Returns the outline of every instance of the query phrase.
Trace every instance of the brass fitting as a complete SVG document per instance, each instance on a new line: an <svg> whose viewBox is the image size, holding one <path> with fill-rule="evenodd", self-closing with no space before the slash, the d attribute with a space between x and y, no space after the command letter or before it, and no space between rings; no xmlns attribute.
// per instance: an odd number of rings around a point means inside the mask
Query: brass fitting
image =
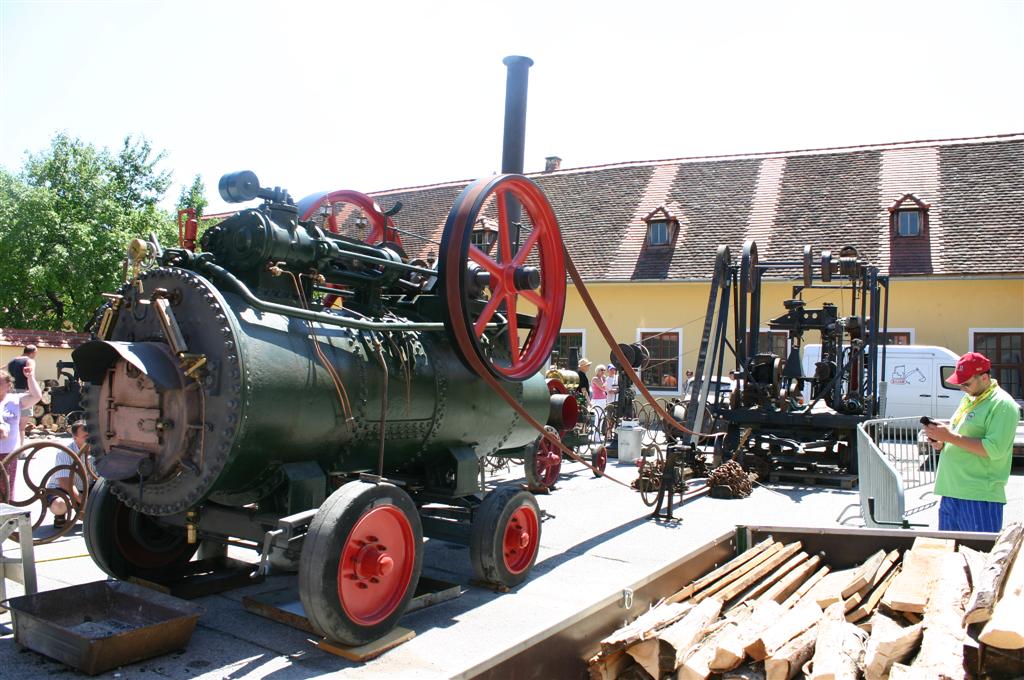
<svg viewBox="0 0 1024 680"><path fill-rule="evenodd" d="M194 509L186 512L185 526L187 537L187 543L191 545L196 544L198 539L198 511Z"/></svg>

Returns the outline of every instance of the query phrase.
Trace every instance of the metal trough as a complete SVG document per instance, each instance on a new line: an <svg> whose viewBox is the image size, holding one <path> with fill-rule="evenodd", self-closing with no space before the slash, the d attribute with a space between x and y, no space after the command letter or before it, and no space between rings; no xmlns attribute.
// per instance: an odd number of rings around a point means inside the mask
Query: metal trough
<svg viewBox="0 0 1024 680"><path fill-rule="evenodd" d="M128 582L100 581L10 599L7 604L12 613L16 642L22 646L59 661L91 675L183 648L190 640L202 607Z"/></svg>

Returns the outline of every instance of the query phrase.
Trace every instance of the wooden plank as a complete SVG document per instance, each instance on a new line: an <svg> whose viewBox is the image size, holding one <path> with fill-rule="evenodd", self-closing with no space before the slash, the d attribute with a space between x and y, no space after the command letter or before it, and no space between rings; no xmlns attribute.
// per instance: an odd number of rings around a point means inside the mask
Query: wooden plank
<svg viewBox="0 0 1024 680"><path fill-rule="evenodd" d="M656 630L682 618L694 605L688 603L661 604L644 613L631 623L615 631L601 641L601 649L604 654L610 654L615 651L653 636Z"/></svg>
<svg viewBox="0 0 1024 680"><path fill-rule="evenodd" d="M893 550L882 559L870 581L857 592L850 595L844 603L846 611L850 612L858 607L878 585L890 572L899 556L898 550Z"/></svg>
<svg viewBox="0 0 1024 680"><path fill-rule="evenodd" d="M911 665L915 669L926 671L932 678L959 678L963 676L964 653L963 649L966 638L966 631L962 624L965 604L969 595L965 562L962 554L953 552L939 552L939 558L934 569L936 576L930 589L929 598L925 608L923 624L924 632L919 652Z"/></svg>
<svg viewBox="0 0 1024 680"><path fill-rule="evenodd" d="M692 596L691 600L696 604L722 590L731 584L742 578L747 574L753 571L763 563L770 559L778 552L783 549L783 543L775 543L764 551L747 562L731 571Z"/></svg>
<svg viewBox="0 0 1024 680"><path fill-rule="evenodd" d="M1014 559L1019 552L1024 535L1024 524L1016 522L1005 527L999 535L987 557L983 568L976 580L972 581L973 591L965 611L964 624L985 622L990 619L998 596Z"/></svg>
<svg viewBox="0 0 1024 680"><path fill-rule="evenodd" d="M895 579L900 570L900 566L894 566L880 584L873 589L863 603L855 609L846 615L846 621L854 623L864 619L872 614L884 596L885 593Z"/></svg>
<svg viewBox="0 0 1024 680"><path fill-rule="evenodd" d="M744 564L775 544L774 538L769 537L712 571L678 591L667 599L666 603L676 603L684 601L694 593L714 582L734 569Z"/></svg>
<svg viewBox="0 0 1024 680"><path fill-rule="evenodd" d="M841 594L847 586L856 576L856 568L829 573L807 593L806 597L817 602L823 610L834 603L844 601Z"/></svg>
<svg viewBox="0 0 1024 680"><path fill-rule="evenodd" d="M954 540L917 537L911 550L904 555L901 573L888 589L882 601L887 607L894 611L917 613L923 613L928 597L930 585L937 577L942 555L953 552L955 544Z"/></svg>
<svg viewBox="0 0 1024 680"><path fill-rule="evenodd" d="M720 591L716 597L723 602L727 602L733 599L738 595L749 588L789 559L800 550L802 544L798 541L787 545L726 588ZM806 552L803 557L806 559ZM770 587L770 582L766 587Z"/></svg>
<svg viewBox="0 0 1024 680"><path fill-rule="evenodd" d="M855 575L851 582L840 592L841 598L846 599L870 584L877 570L887 556L885 550L879 550L862 563L856 570Z"/></svg>
<svg viewBox="0 0 1024 680"><path fill-rule="evenodd" d="M985 644L1002 649L1024 649L1024 575L1024 551L1019 550L1005 579L1002 595L994 606L990 620L986 623L979 638Z"/></svg>
<svg viewBox="0 0 1024 680"><path fill-rule="evenodd" d="M793 592L787 599L782 602L782 608L787 609L792 607L801 599L818 583L826 576L830 573L830 569L827 565L822 567Z"/></svg>
<svg viewBox="0 0 1024 680"><path fill-rule="evenodd" d="M781 603L785 598L793 592L810 577L821 562L821 556L815 555L795 568L758 597L758 601L773 600Z"/></svg>
<svg viewBox="0 0 1024 680"><path fill-rule="evenodd" d="M353 661L360 662L372 659L412 639L417 634L413 631L402 627L396 627L383 637L367 644L355 647L349 647L325 640L318 641L317 646L324 651Z"/></svg>

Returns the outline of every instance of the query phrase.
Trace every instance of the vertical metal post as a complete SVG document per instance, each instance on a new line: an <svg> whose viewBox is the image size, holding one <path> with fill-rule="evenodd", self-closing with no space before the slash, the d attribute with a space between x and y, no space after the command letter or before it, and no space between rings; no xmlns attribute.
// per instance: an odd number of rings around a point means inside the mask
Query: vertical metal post
<svg viewBox="0 0 1024 680"><path fill-rule="evenodd" d="M512 55L502 59L507 68L506 95L501 170L503 174L522 174L524 169L526 112L528 84L528 71L534 62L529 57ZM519 225L521 221L521 206L514 198L509 197L506 217L509 225L513 252L518 251L519 237Z"/></svg>

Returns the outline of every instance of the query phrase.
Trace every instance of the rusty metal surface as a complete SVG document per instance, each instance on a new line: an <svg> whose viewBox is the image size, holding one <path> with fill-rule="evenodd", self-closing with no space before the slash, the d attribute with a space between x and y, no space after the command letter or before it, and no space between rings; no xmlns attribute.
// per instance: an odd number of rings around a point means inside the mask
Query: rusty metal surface
<svg viewBox="0 0 1024 680"><path fill-rule="evenodd" d="M187 646L202 610L200 606L129 583L108 581L99 581L10 599L9 606L12 612L16 643L92 675L117 667L170 652Z"/></svg>

